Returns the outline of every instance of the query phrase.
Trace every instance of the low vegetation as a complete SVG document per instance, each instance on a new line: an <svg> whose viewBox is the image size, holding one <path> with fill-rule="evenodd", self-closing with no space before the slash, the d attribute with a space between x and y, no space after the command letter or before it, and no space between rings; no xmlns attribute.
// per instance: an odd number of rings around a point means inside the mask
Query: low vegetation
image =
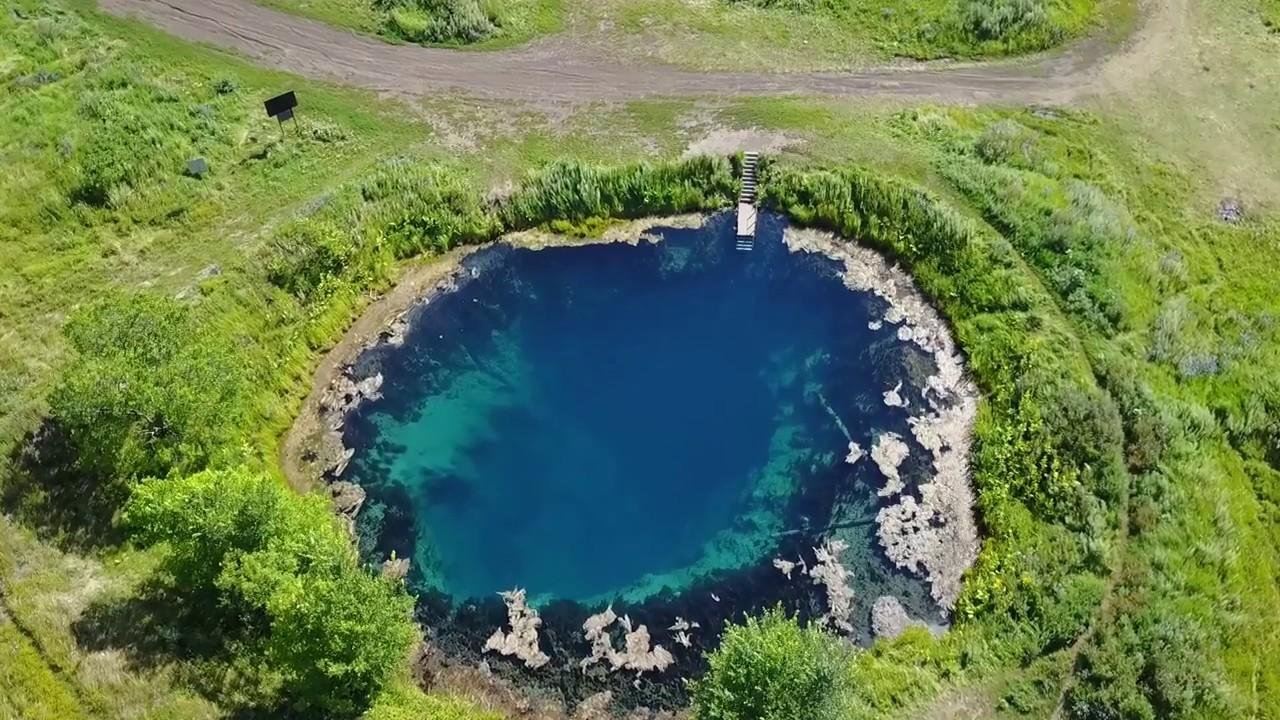
<svg viewBox="0 0 1280 720"><path fill-rule="evenodd" d="M711 656L710 668L705 677L693 683L694 713L701 720L835 720L840 717L845 667L849 651L840 641L813 625L803 628L778 608L737 626L731 625L726 628L718 651Z"/></svg>
<svg viewBox="0 0 1280 720"><path fill-rule="evenodd" d="M429 45L458 46L503 47L558 30L562 22L562 0L258 0L263 4L306 15L331 23L383 35L389 39Z"/></svg>
<svg viewBox="0 0 1280 720"><path fill-rule="evenodd" d="M1099 0L914 0L908 3L884 3L877 0L656 0L592 3L579 0L365 0L257 0L262 3L399 40L430 45L478 45L482 47L503 47L560 29L569 17L578 33L601 24L635 27L636 31L666 35L658 41L669 44L671 38L691 35L698 40L677 43L698 56L700 44L731 42L742 32L754 33L757 43L814 42L815 48L771 48L778 53L834 54L855 46L882 56L904 55L918 58L995 56L1031 52L1055 46L1086 31L1098 12ZM791 38L790 33L806 27L812 32Z"/></svg>
<svg viewBox="0 0 1280 720"><path fill-rule="evenodd" d="M944 54L969 56L1006 54L1039 50L1054 46L1080 32L1095 10L1095 3L1091 0L1063 3L1046 0L947 0L940 2L924 0L901 7L890 7L861 0L724 0L729 3L774 11L820 17L824 15L839 20L867 25L881 25L891 32L896 51L919 57L934 57Z"/></svg>

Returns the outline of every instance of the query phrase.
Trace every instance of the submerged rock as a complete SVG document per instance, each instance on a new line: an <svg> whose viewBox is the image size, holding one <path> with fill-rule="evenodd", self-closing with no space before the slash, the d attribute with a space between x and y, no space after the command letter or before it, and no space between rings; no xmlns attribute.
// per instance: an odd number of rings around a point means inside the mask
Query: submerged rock
<svg viewBox="0 0 1280 720"><path fill-rule="evenodd" d="M845 463L852 465L857 463L866 454L862 447L856 442L850 441L848 445L848 452L845 458Z"/></svg>
<svg viewBox="0 0 1280 720"><path fill-rule="evenodd" d="M605 611L589 617L583 624L584 637L591 645L591 655L581 661L580 666L584 671L590 666L602 660L608 660L612 671L623 669L636 671L637 676L647 671L663 671L675 663L674 657L660 645L653 645L647 627L643 624L634 628L628 616L618 617L610 605ZM624 651L615 650L608 630L618 621L624 632ZM672 629L679 627L685 640L682 644L688 647L691 643L684 631L693 626L678 619Z"/></svg>
<svg viewBox="0 0 1280 720"><path fill-rule="evenodd" d="M893 639L899 636L907 629L914 626L927 627L925 623L911 618L896 596L887 595L878 597L873 604L871 612L871 625L873 633L877 638Z"/></svg>
<svg viewBox="0 0 1280 720"><path fill-rule="evenodd" d="M919 496L901 495L898 503L877 513L877 533L885 553L896 566L923 576L930 582L932 596L944 610L951 611L960 592L963 574L977 558L979 542L973 511L974 498L969 482L970 435L977 409L977 388L964 371L964 363L944 320L915 287L909 275L888 263L878 253L823 232L788 228L783 237L789 248L820 253L845 263L844 283L853 290L871 292L888 303L883 321L900 326L896 336L931 354L938 370L925 381L926 412L910 420L914 437L932 454L934 477L919 486ZM906 488L898 474L899 454L906 456L896 443L882 445L879 439L871 454L875 460L878 449L885 462L876 461L888 481L881 496L900 494Z"/></svg>
<svg viewBox="0 0 1280 720"><path fill-rule="evenodd" d="M905 485L899 473L899 468L909 454L909 448L899 435L893 433L883 433L877 437L876 441L871 453L871 457L886 480L885 486L876 493L881 497L887 497L897 495L905 489Z"/></svg>
<svg viewBox="0 0 1280 720"><path fill-rule="evenodd" d="M829 540L820 547L814 548L817 561L809 573L814 584L824 585L826 591L828 611L823 617L824 622L844 632L853 632L851 621L854 592L848 585L848 570L840 564L839 556L849 546L841 540Z"/></svg>
<svg viewBox="0 0 1280 720"><path fill-rule="evenodd" d="M610 708L613 702L613 693L607 690L595 694L588 697L579 704L573 715L573 720L607 720L611 717Z"/></svg>
<svg viewBox="0 0 1280 720"><path fill-rule="evenodd" d="M909 401L901 394L902 382L898 382L896 386L892 389L883 393L884 404L889 407L905 408L909 406Z"/></svg>

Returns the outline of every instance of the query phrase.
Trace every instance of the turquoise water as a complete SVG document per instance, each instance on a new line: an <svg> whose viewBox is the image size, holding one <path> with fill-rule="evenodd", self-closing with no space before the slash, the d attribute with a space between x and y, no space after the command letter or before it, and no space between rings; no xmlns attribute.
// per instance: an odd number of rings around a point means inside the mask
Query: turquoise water
<svg viewBox="0 0 1280 720"><path fill-rule="evenodd" d="M371 497L360 526L365 553L378 557L394 552L412 559L412 582L458 600L523 586L533 598L587 601L630 592L633 599L665 587L676 591L702 577L769 561L783 539L820 531L830 507L794 504L805 482L856 489L861 481L843 459L850 438L868 448L875 429L907 430L884 408L880 395L896 379L884 358L899 351L891 326L872 332L867 323L884 310L877 300L844 288L831 261L785 251L779 220L765 215L756 251L734 252L729 217L716 218L705 229L660 231L664 242L526 250L498 246L470 258L477 276L416 310L404 347L372 357L384 375L383 399L367 405L348 423L347 443L356 449L349 478L364 485ZM858 551L874 562L869 533ZM876 509L871 501L858 521L866 522ZM837 491L820 493L828 505Z"/></svg>

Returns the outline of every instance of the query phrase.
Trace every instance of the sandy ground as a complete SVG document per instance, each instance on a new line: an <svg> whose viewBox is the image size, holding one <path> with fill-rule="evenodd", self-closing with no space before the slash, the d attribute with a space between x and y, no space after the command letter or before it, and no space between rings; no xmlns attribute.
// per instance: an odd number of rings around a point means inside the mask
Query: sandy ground
<svg viewBox="0 0 1280 720"><path fill-rule="evenodd" d="M665 65L617 62L563 36L545 39L512 51L471 52L397 45L256 5L249 0L100 0L100 7L108 13L141 19L179 37L237 51L264 65L314 78L357 86L392 95L419 97L444 92L461 92L482 97L542 103L618 100L659 97L761 95L893 96L958 102L1063 104L1119 82L1136 83L1168 52L1169 34L1158 30L1178 25L1177 14L1185 12L1185 0L1149 0L1141 29L1122 47L1096 36L1056 53L1024 61L978 65L921 64L848 73L699 73Z"/></svg>

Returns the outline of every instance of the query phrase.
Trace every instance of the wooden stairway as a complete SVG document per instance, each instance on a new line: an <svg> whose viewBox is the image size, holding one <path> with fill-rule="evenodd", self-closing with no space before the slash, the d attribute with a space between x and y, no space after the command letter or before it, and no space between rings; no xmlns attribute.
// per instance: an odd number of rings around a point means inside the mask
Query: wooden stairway
<svg viewBox="0 0 1280 720"><path fill-rule="evenodd" d="M757 216L756 206L759 156L759 152L745 152L743 160L740 195L739 195L737 220L736 249L740 251L753 251L756 232Z"/></svg>

